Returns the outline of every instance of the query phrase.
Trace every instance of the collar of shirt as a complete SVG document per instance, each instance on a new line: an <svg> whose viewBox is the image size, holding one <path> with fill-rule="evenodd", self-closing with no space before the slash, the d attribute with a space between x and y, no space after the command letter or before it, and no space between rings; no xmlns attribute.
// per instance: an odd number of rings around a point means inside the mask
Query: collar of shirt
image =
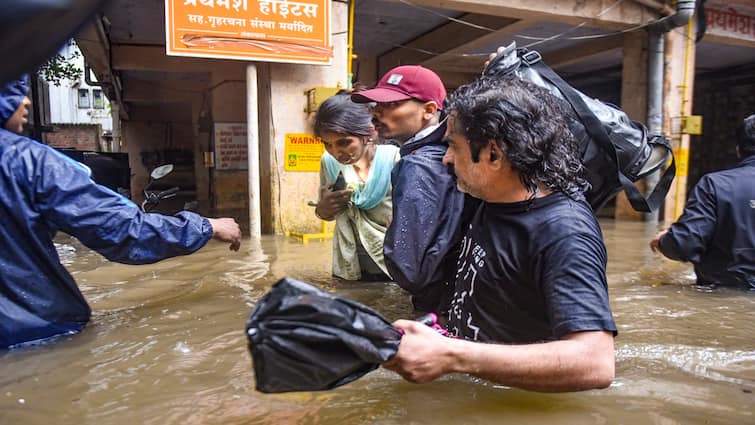
<svg viewBox="0 0 755 425"><path fill-rule="evenodd" d="M404 145L407 145L415 141L423 139L429 135L439 127L443 122L437 124L431 125L422 129L412 137L405 142L404 141Z"/></svg>

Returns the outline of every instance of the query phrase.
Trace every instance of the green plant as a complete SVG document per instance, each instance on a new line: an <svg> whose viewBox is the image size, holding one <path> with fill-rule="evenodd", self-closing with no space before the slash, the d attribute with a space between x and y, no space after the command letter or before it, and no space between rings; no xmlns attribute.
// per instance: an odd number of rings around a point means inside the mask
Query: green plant
<svg viewBox="0 0 755 425"><path fill-rule="evenodd" d="M82 72L81 68L77 67L74 61L82 55L79 51L75 50L67 56L62 55L59 53L52 57L39 68L37 74L46 81L56 86L60 86L64 80L68 80L75 81L81 78ZM70 41L71 45L75 45L74 41Z"/></svg>

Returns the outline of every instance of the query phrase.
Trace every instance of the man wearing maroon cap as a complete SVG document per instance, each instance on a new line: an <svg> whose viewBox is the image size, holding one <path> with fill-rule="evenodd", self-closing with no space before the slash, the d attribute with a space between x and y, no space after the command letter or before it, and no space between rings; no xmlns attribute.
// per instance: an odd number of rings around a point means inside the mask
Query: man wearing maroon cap
<svg viewBox="0 0 755 425"><path fill-rule="evenodd" d="M455 180L441 161L448 147L444 140L446 122L442 109L446 94L442 81L432 70L419 66L410 65L396 67L385 74L374 88L352 94L352 101L359 103L373 103L373 122L381 138L397 140L401 146L401 159L394 168L392 174L393 196L393 220L387 231L384 244L384 256L389 273L401 287L410 292L416 310L446 312L450 303L451 293L449 282L453 280L461 242L463 224L468 217L472 200L457 190Z"/></svg>

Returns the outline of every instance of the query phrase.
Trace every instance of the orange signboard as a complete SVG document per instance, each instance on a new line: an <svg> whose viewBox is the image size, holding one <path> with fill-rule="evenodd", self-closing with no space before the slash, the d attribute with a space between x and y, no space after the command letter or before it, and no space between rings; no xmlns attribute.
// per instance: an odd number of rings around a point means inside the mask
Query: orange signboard
<svg viewBox="0 0 755 425"><path fill-rule="evenodd" d="M167 55L262 61L316 64L329 64L333 55L330 26L330 0L165 0L166 14L166 51Z"/></svg>

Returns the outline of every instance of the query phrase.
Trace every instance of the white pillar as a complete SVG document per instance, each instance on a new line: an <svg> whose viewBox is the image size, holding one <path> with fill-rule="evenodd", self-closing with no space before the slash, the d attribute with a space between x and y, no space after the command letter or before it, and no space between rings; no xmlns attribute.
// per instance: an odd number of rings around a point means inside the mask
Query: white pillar
<svg viewBox="0 0 755 425"><path fill-rule="evenodd" d="M258 239L261 235L261 216L260 193L260 177L258 115L258 101L257 70L255 64L248 64L246 70L247 106L247 124L248 154L249 202L250 236Z"/></svg>

